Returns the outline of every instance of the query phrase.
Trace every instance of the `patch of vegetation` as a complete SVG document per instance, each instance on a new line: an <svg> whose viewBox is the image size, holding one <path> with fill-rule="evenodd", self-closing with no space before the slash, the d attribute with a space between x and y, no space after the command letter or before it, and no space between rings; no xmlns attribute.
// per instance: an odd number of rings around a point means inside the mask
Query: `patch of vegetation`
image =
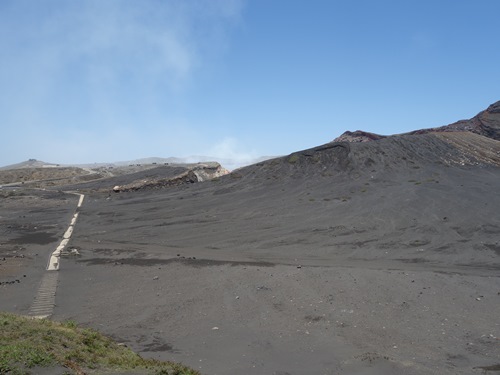
<svg viewBox="0 0 500 375"><path fill-rule="evenodd" d="M410 243L407 244L412 247L417 247L424 246L430 243L430 241L428 240L417 240L419 239L408 242Z"/></svg>
<svg viewBox="0 0 500 375"><path fill-rule="evenodd" d="M143 358L126 347L118 344L94 330L78 328L74 321L59 323L44 319L36 319L0 312L0 374L24 375L29 374L34 367L51 367L62 366L67 368L69 374L75 374L98 373L114 371L127 371L134 370L152 374L185 375L199 375L199 373L180 364Z"/></svg>
<svg viewBox="0 0 500 375"><path fill-rule="evenodd" d="M291 155L288 159L288 162L292 164L294 164L299 161L299 156L296 154Z"/></svg>
<svg viewBox="0 0 500 375"><path fill-rule="evenodd" d="M234 179L240 179L244 176L240 173L236 172L232 172L230 175L231 178Z"/></svg>

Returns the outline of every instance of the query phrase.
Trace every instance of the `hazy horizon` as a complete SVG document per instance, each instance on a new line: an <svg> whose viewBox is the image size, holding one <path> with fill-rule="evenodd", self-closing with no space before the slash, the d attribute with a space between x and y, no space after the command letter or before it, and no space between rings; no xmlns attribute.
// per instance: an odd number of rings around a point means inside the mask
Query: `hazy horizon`
<svg viewBox="0 0 500 375"><path fill-rule="evenodd" d="M273 158L282 156L283 155L264 156L243 160L236 160L225 158L219 158L206 155L192 155L185 157L177 157L173 156L169 157L159 157L155 156L140 158L139 159L98 161L90 163L56 163L49 160L42 160L35 158L25 159L12 164L0 165L0 169L26 163L35 162L42 163L46 166L57 166L64 167L69 166L84 167L111 165L122 166L139 163L144 164L162 163L179 164L187 164L203 162L218 162L223 167L229 170L232 170Z"/></svg>

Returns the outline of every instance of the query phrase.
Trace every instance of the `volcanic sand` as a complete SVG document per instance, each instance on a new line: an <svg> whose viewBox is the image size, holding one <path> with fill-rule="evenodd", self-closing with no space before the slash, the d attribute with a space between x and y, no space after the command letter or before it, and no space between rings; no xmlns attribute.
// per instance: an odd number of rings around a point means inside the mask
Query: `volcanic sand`
<svg viewBox="0 0 500 375"><path fill-rule="evenodd" d="M459 154L440 137L427 135L410 140L385 140L375 145L349 146L344 144L309 150L283 158L261 163L220 179L162 190L86 196L69 248L77 249L81 256L62 258L54 320L72 319L99 330L125 343L145 356L180 361L207 374L470 374L496 369L500 363L500 168L472 160L461 160ZM2 223L19 221L22 215L30 225L57 225L47 232L54 237L65 232L64 222L69 222L77 198L59 193L41 216L20 200L2 200ZM21 282L1 286L0 308L24 314L41 272L34 252L49 254L58 240L46 244L23 243L24 252L30 256L22 261L18 271L28 275ZM2 234L2 252L8 247L13 234ZM2 280L17 277L12 272L6 276L2 261ZM418 138L429 148L414 144ZM445 161L434 157L437 154L449 157Z"/></svg>

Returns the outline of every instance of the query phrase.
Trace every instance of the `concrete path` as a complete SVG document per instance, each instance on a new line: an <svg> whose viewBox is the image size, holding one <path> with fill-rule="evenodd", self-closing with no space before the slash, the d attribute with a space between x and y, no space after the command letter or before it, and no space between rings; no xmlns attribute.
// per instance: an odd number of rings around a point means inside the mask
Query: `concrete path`
<svg viewBox="0 0 500 375"><path fill-rule="evenodd" d="M67 245L71 237L79 214L78 209L82 206L84 195L77 193L72 193L80 196L75 213L66 232L64 233L63 238L59 245L50 256L46 270L49 271L45 273L42 279L34 301L29 311L29 315L35 318L41 319L50 317L52 315L55 304L55 297L57 288L58 276L58 272L53 272L59 270L60 266L60 257L62 252Z"/></svg>

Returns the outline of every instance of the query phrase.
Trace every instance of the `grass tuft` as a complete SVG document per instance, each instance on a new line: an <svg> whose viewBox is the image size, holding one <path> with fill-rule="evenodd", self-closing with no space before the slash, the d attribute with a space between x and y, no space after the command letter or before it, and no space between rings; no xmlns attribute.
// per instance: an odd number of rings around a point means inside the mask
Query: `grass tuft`
<svg viewBox="0 0 500 375"><path fill-rule="evenodd" d="M138 370L145 373L156 374L183 375L200 375L196 371L179 364L143 358L126 347L119 345L107 337L92 329L79 328L74 321L59 323L44 319L39 320L7 313L0 312L0 374L29 375L34 367L49 367L62 366L67 368L69 373L78 374Z"/></svg>

